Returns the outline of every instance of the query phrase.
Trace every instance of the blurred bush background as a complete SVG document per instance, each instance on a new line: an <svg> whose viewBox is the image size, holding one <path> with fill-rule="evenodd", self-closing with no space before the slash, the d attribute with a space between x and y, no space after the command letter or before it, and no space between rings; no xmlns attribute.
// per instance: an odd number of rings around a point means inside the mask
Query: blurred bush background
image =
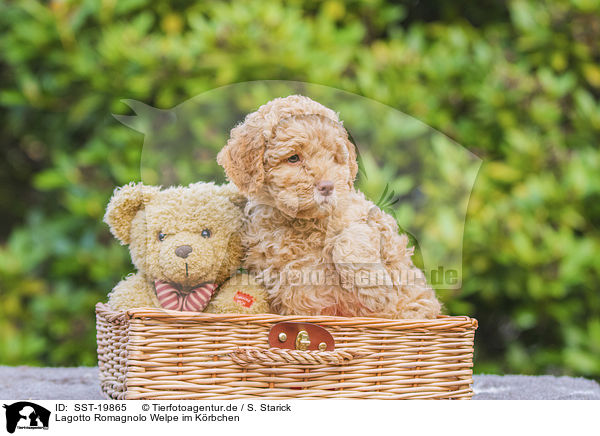
<svg viewBox="0 0 600 436"><path fill-rule="evenodd" d="M128 252L113 239L102 221L103 209L115 186L139 179L144 136L118 122L111 114L133 114L121 99L134 99L165 110L208 90L238 82L267 79L297 80L335 87L385 103L437 129L484 160L469 205L464 237L462 290L443 295L448 313L478 317L475 371L488 373L561 374L600 378L600 77L600 3L596 0L538 1L534 0L407 2L401 4L379 0L300 2L295 0L214 2L128 0L23 2L0 2L0 144L0 365L95 365L94 306L131 267ZM196 169L207 178L223 179L218 166ZM247 102L249 110L264 102L252 95Z"/></svg>

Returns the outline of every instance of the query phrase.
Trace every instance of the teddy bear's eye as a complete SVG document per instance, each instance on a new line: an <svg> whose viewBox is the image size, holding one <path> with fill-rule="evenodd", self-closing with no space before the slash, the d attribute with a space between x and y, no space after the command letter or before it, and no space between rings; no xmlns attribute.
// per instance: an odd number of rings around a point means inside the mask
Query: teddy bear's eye
<svg viewBox="0 0 600 436"><path fill-rule="evenodd" d="M286 160L290 163L298 163L300 160L300 158L298 154L296 154L291 156Z"/></svg>
<svg viewBox="0 0 600 436"><path fill-rule="evenodd" d="M204 229L203 231L202 229L201 236L205 238L209 238L211 235L211 231L208 229Z"/></svg>
<svg viewBox="0 0 600 436"><path fill-rule="evenodd" d="M163 241L165 238L166 236L167 235L161 232L159 232L158 235L158 239L159 241Z"/></svg>

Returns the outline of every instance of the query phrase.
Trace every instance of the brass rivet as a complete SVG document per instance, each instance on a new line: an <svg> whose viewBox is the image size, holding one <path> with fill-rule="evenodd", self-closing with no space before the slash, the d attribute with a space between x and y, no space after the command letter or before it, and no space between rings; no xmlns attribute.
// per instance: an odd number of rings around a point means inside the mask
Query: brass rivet
<svg viewBox="0 0 600 436"><path fill-rule="evenodd" d="M327 344L325 342L321 342L318 347L320 351L325 351L327 348Z"/></svg>
<svg viewBox="0 0 600 436"><path fill-rule="evenodd" d="M285 342L287 339L287 335L283 332L281 333L280 333L278 337L280 342Z"/></svg>

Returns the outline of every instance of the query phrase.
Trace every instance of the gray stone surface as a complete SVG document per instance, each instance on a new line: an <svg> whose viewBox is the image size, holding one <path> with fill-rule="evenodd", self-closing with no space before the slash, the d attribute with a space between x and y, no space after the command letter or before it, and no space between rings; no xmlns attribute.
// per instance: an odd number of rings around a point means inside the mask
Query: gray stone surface
<svg viewBox="0 0 600 436"><path fill-rule="evenodd" d="M0 366L0 399L8 400L43 399L66 399L87 400L103 398L99 388L97 368L82 367L76 368L54 368L12 367ZM509 375L505 376L489 375L475 375L474 380L474 399L480 400L511 399L517 400L530 399L591 399L600 400L600 385L594 381L582 378L543 376L531 376Z"/></svg>
<svg viewBox="0 0 600 436"><path fill-rule="evenodd" d="M74 399L78 400L103 399L100 389L98 375L98 369L94 367L42 368L21 366L17 367L0 366L0 399L18 399L22 400L31 399L47 399L51 400Z"/></svg>
<svg viewBox="0 0 600 436"><path fill-rule="evenodd" d="M474 399L483 400L496 400L500 399L519 400L569 400L573 399L584 400L600 400L600 385L595 381L583 378L545 376L534 376L512 375L501 376L497 375L475 375L474 380Z"/></svg>

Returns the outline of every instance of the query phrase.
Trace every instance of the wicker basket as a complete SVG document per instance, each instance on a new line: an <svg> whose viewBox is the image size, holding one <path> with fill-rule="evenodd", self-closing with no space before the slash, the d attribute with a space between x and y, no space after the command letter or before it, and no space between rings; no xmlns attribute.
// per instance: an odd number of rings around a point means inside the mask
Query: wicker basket
<svg viewBox="0 0 600 436"><path fill-rule="evenodd" d="M115 399L238 399L242 398L289 399L305 398L412 399L438 398L443 399L467 399L471 398L473 342L477 321L467 317L441 317L436 320L392 320L373 318L313 317L300 316L216 314L182 312L145 308L116 313L100 302L96 307L98 354L102 390L107 397ZM267 339L271 326L282 321L299 321L317 324L329 331L335 340L335 351L304 351L270 348Z"/></svg>

